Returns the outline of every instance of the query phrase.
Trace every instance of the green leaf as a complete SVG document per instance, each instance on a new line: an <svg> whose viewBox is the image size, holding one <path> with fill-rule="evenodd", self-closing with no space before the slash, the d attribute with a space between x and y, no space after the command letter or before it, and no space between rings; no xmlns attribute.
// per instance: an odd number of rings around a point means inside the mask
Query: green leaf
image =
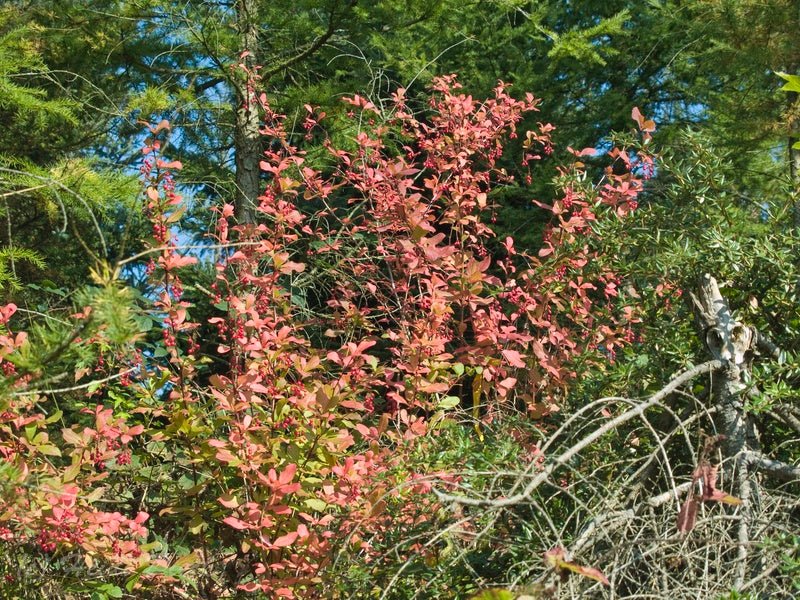
<svg viewBox="0 0 800 600"><path fill-rule="evenodd" d="M456 407L460 402L460 398L456 396L447 396L438 403L437 407L443 409L450 409Z"/></svg>
<svg viewBox="0 0 800 600"><path fill-rule="evenodd" d="M48 456L61 456L61 452L59 448L51 444L43 444L45 445L38 446L37 449L41 454Z"/></svg>
<svg viewBox="0 0 800 600"><path fill-rule="evenodd" d="M316 498L310 498L305 500L304 504L314 511L321 512L327 508L327 504L323 500Z"/></svg>
<svg viewBox="0 0 800 600"><path fill-rule="evenodd" d="M783 91L792 92L796 92L800 93L800 75L793 75L782 72L776 72L777 75L788 82L780 89Z"/></svg>
<svg viewBox="0 0 800 600"><path fill-rule="evenodd" d="M125 589L130 593L133 591L134 587L138 582L141 576L141 572L138 572L132 576L126 581L125 585Z"/></svg>
<svg viewBox="0 0 800 600"><path fill-rule="evenodd" d="M134 316L133 318L138 327L138 331L142 333L147 333L153 328L154 324L154 320L147 316L138 315L140 316Z"/></svg>
<svg viewBox="0 0 800 600"><path fill-rule="evenodd" d="M163 544L159 541L154 541L147 544L140 545L140 550L144 552L159 551L163 549Z"/></svg>
<svg viewBox="0 0 800 600"><path fill-rule="evenodd" d="M502 589L491 589L489 590L485 590L472 597L471 600L514 600L515 596L513 593L508 590Z"/></svg>
<svg viewBox="0 0 800 600"><path fill-rule="evenodd" d="M45 421L46 424L51 424L60 420L63 414L63 413L60 409L55 411L52 415L48 417Z"/></svg>
<svg viewBox="0 0 800 600"><path fill-rule="evenodd" d="M203 519L201 515L195 515L188 524L188 531L195 535L208 528L208 523Z"/></svg>
<svg viewBox="0 0 800 600"><path fill-rule="evenodd" d="M115 585L111 584L104 584L98 589L103 593L110 598L122 598L123 594L122 589Z"/></svg>

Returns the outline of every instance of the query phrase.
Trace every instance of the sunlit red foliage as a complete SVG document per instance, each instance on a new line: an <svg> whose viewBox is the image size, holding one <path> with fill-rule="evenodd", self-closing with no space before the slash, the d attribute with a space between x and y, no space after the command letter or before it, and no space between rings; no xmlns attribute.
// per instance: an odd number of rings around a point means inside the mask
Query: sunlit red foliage
<svg viewBox="0 0 800 600"><path fill-rule="evenodd" d="M462 92L454 76L436 79L426 114L414 115L398 89L387 112L358 96L347 101L366 124L347 151L326 142L329 164L315 168L261 94L249 99L263 111L268 148L261 164L267 184L258 204L259 224L238 225L231 204L219 206L211 242L221 248L209 304L216 306L216 357L228 366L205 380L201 375L200 342L179 274L198 259L181 251L173 235L184 209L171 174L182 166L161 156L161 139L170 129L166 122L150 128L143 169L145 214L153 225L146 270L154 290L152 312L159 317L163 359L153 356L131 378L133 388L160 376L163 402L141 391L141 406L124 418L102 403L93 410L94 426L61 428L36 409L35 395L14 398L0 417L0 456L18 469L14 494L3 496L0 510L1 540L35 540L44 553L79 547L86 555L133 569L150 564L168 566L175 560L145 546L147 511L131 510L127 516L103 510L104 483L131 464L131 449L144 461L156 461L155 444L201 481L191 495L162 497L158 516L184 515L198 546L181 562L181 586L202 588L210 598L238 588L279 597L312 597L324 587L324 573L336 550L345 546L371 560L372 545L389 529L416 525L435 514L432 480L445 487L454 476L408 465L407 456L431 431L434 416L461 403L486 420L514 402L538 418L558 408L575 373L575 358L601 365L629 340L636 311L620 299L620 282L597 249L593 225L598 219L624 218L636 208L636 198L652 166L648 156L614 148L608 155L627 167L608 171L598 184L586 182L580 158L592 152L575 152L575 163L561 169L562 190L552 203L535 202L553 215L537 255L521 251L510 237L497 241L492 225L493 189L515 181L498 163L510 138L521 138L525 165L551 155L550 124L525 133L517 130L536 109L536 98L513 99L506 84L499 83L492 98L481 102ZM9 330L0 337L0 356L4 365L26 338ZM309 107L303 130L324 134L325 117ZM177 585L175 577L155 575L133 579L134 585ZM7 326L15 307L0 311L0 324Z"/></svg>

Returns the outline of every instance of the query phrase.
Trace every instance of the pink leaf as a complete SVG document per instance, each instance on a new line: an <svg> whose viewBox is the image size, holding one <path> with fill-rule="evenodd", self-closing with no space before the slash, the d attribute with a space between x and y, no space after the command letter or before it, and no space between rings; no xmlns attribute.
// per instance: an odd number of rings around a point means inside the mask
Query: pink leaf
<svg viewBox="0 0 800 600"><path fill-rule="evenodd" d="M502 355L510 365L515 367L522 368L526 366L522 359L522 355L518 351L506 349L507 350L502 350Z"/></svg>
<svg viewBox="0 0 800 600"><path fill-rule="evenodd" d="M579 151L575 150L571 147L567 147L567 151L577 157L590 156L594 156L597 154L597 150L591 147L587 147Z"/></svg>
<svg viewBox="0 0 800 600"><path fill-rule="evenodd" d="M233 528L239 530L243 530L251 528L247 523L233 516L230 516L223 519L223 522Z"/></svg>
<svg viewBox="0 0 800 600"><path fill-rule="evenodd" d="M238 460L236 456L232 454L229 450L225 449L219 449L214 457L219 461L225 463L230 463L234 462Z"/></svg>
<svg viewBox="0 0 800 600"><path fill-rule="evenodd" d="M678 531L685 534L690 532L695 527L698 509L698 501L693 496L684 502L679 512L678 519Z"/></svg>
<svg viewBox="0 0 800 600"><path fill-rule="evenodd" d="M281 473L278 482L283 485L290 483L293 479L297 470L297 464L289 464Z"/></svg>
<svg viewBox="0 0 800 600"><path fill-rule="evenodd" d="M298 538L299 532L295 531L286 534L286 535L278 537L273 543L272 546L277 547L286 547L291 545Z"/></svg>
<svg viewBox="0 0 800 600"><path fill-rule="evenodd" d="M10 303L0 308L0 324L5 324L17 310L17 305Z"/></svg>
<svg viewBox="0 0 800 600"><path fill-rule="evenodd" d="M158 260L159 264L167 271L198 263L198 258L191 256L182 256L178 254L171 254L167 257L161 256Z"/></svg>
<svg viewBox="0 0 800 600"><path fill-rule="evenodd" d="M655 131L655 122L651 120L647 120L642 114L638 108L639 107L634 107L632 111L632 119L636 121L639 127L640 131L647 133Z"/></svg>

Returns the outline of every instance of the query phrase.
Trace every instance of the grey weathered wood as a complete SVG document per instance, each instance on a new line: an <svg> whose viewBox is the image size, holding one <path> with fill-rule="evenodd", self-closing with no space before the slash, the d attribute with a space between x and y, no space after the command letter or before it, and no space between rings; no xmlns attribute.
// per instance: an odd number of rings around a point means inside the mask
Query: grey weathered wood
<svg viewBox="0 0 800 600"><path fill-rule="evenodd" d="M753 329L738 321L733 315L714 278L706 273L700 281L697 295L692 295L698 322L701 327L701 334L712 357L723 362L723 368L713 374L711 401L715 408L715 425L718 433L725 436L722 446L724 458L733 459L746 450L759 451L758 437L753 424L745 414L743 392L746 388L742 380L744 372L749 368L749 359L754 349L754 345L758 338Z"/></svg>
<svg viewBox="0 0 800 600"><path fill-rule="evenodd" d="M743 382L743 376L749 368L750 359L760 338L756 331L736 319L723 296L715 279L706 273L700 281L697 295L692 295L702 336L712 357L722 362L723 367L713 374L710 400L714 408L714 423L717 433L723 435L720 446L723 454L723 487L735 490L742 502L739 508L740 518L737 524L737 560L735 564L735 588L739 589L743 584L747 575L753 508L759 501L760 493L759 484L750 467L749 455L760 454L759 437L755 422L745 411L744 398L747 387Z"/></svg>

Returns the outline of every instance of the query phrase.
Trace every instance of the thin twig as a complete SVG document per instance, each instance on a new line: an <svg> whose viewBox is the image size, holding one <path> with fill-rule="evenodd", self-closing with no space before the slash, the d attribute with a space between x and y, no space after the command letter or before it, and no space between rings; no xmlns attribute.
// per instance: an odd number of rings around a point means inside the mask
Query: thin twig
<svg viewBox="0 0 800 600"><path fill-rule="evenodd" d="M122 377L138 370L138 367L133 367L119 373L109 376L105 378L70 387L54 389L29 390L21 392L15 392L10 395L17 397L51 394L70 392L88 388L93 386L97 386Z"/></svg>

